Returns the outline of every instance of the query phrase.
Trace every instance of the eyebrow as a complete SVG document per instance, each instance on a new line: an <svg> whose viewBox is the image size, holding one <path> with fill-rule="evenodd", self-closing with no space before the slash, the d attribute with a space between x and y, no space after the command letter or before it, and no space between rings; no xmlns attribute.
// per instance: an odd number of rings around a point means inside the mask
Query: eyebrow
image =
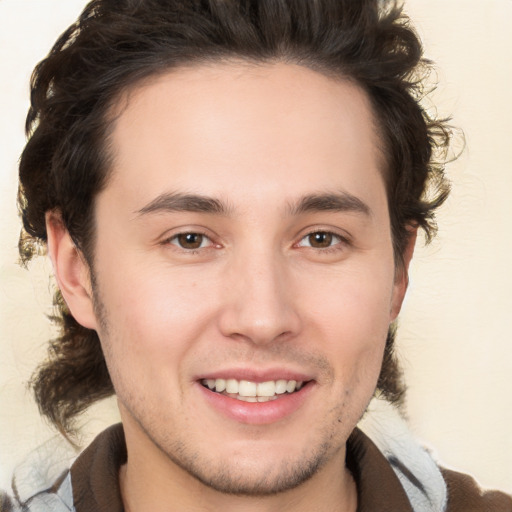
<svg viewBox="0 0 512 512"><path fill-rule="evenodd" d="M295 203L289 205L289 210L291 215L296 215L311 212L320 212L324 211L358 213L368 217L372 217L372 210L366 203L359 198L345 191L337 193L323 193L307 195L301 198Z"/></svg>
<svg viewBox="0 0 512 512"><path fill-rule="evenodd" d="M171 193L163 193L135 213L142 215L153 213L178 212L191 212L208 213L220 215L226 215L232 210L225 203L217 199L205 196L193 194Z"/></svg>
<svg viewBox="0 0 512 512"><path fill-rule="evenodd" d="M155 213L178 212L189 212L206 213L220 215L229 215L233 209L221 200L206 196L195 194L171 193L163 193L135 213L142 215ZM371 208L359 198L347 192L323 193L311 194L301 197L296 202L288 204L288 214L292 216L310 212L321 212L325 211L338 212L349 212L362 214L368 217L372 216Z"/></svg>

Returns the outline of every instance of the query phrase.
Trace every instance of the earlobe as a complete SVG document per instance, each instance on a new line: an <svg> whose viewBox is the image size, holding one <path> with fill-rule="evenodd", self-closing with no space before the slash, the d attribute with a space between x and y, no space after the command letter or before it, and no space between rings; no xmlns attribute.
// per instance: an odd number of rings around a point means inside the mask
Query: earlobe
<svg viewBox="0 0 512 512"><path fill-rule="evenodd" d="M91 329L96 329L97 325L94 311L89 266L71 238L62 220L60 213L55 211L48 211L46 215L46 225L48 241L48 253L52 263L57 284L68 307L75 320L85 327Z"/></svg>
<svg viewBox="0 0 512 512"><path fill-rule="evenodd" d="M408 232L408 237L407 244L403 253L402 264L395 277L395 282L391 307L391 321L394 321L397 317L401 309L402 305L407 289L409 281L408 272L410 263L413 257L415 245L417 237L417 227L410 226L407 230Z"/></svg>

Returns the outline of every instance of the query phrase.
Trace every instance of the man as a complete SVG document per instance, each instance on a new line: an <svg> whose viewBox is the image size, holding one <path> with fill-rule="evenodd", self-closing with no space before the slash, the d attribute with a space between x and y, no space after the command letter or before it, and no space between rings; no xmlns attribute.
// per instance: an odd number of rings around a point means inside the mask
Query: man
<svg viewBox="0 0 512 512"><path fill-rule="evenodd" d="M433 235L433 213L449 193L440 164L434 161L433 148L448 144L449 133L443 123L430 119L417 103L418 73L423 65L419 42L396 7L376 1L212 1L98 1L92 2L35 71L28 125L31 135L20 162L20 202L25 232L19 247L26 262L46 243L58 283L63 335L53 344L51 360L41 368L33 384L41 410L64 434L72 431L72 419L94 401L116 392L123 424L104 432L51 486L17 501L26 508L145 511L172 510L512 510L512 501L501 493L482 494L467 477L438 469L424 450L413 444L391 407L386 406L373 442L356 427L376 391L390 402L399 402L404 392L393 353L393 327L407 287L407 272L418 228Z"/></svg>

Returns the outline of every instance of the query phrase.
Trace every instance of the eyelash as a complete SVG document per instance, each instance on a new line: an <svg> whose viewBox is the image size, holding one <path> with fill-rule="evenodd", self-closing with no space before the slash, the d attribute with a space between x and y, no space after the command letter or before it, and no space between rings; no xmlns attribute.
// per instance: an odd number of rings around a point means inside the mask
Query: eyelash
<svg viewBox="0 0 512 512"><path fill-rule="evenodd" d="M332 231L327 230L315 229L304 235L294 246L299 248L302 247L312 249L325 254L343 250L344 246L351 244L346 237ZM201 250L212 248L215 245L210 236L203 232L199 231L185 231L173 235L163 241L163 245L173 245L188 254L196 254ZM314 247L310 245L301 245L301 243L313 235L326 235L332 237L331 243L326 247ZM203 237L200 247L194 248L187 248L182 246L178 241L179 237L183 237L193 235ZM205 239L210 243L205 247L201 247L201 246ZM334 240L338 240L334 243L332 243Z"/></svg>
<svg viewBox="0 0 512 512"><path fill-rule="evenodd" d="M177 249L182 251L188 254L197 254L200 250L209 249L215 245L210 236L203 232L199 231L186 231L184 232L177 233L168 238L163 241L163 245L173 245L177 247ZM189 235L194 235L203 237L201 244L205 239L209 241L209 243L206 247L188 248L181 246L178 241L179 237L183 237ZM176 241L176 243L173 242Z"/></svg>
<svg viewBox="0 0 512 512"><path fill-rule="evenodd" d="M309 232L301 238L299 242L294 246L299 247L307 247L305 248L316 250L321 253L326 254L341 251L348 245L350 244L350 241L345 237L335 232L328 230L316 229ZM324 248L316 248L309 245L300 245L303 241L314 235L318 234L327 235L338 241Z"/></svg>

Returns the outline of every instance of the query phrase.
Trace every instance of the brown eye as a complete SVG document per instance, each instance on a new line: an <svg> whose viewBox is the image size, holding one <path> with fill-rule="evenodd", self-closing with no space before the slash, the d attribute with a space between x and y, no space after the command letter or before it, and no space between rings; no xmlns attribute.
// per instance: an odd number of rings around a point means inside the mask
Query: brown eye
<svg viewBox="0 0 512 512"><path fill-rule="evenodd" d="M314 248L327 248L331 246L333 242L333 234L328 232L316 232L308 235L308 241L310 246Z"/></svg>
<svg viewBox="0 0 512 512"><path fill-rule="evenodd" d="M171 242L179 246L184 249L198 249L204 246L205 242L208 240L206 236L199 233L182 233L173 238Z"/></svg>
<svg viewBox="0 0 512 512"><path fill-rule="evenodd" d="M297 245L299 247L307 247L313 249L323 250L330 249L343 249L344 245L344 239L340 236L334 233L327 231L315 231L304 236Z"/></svg>

